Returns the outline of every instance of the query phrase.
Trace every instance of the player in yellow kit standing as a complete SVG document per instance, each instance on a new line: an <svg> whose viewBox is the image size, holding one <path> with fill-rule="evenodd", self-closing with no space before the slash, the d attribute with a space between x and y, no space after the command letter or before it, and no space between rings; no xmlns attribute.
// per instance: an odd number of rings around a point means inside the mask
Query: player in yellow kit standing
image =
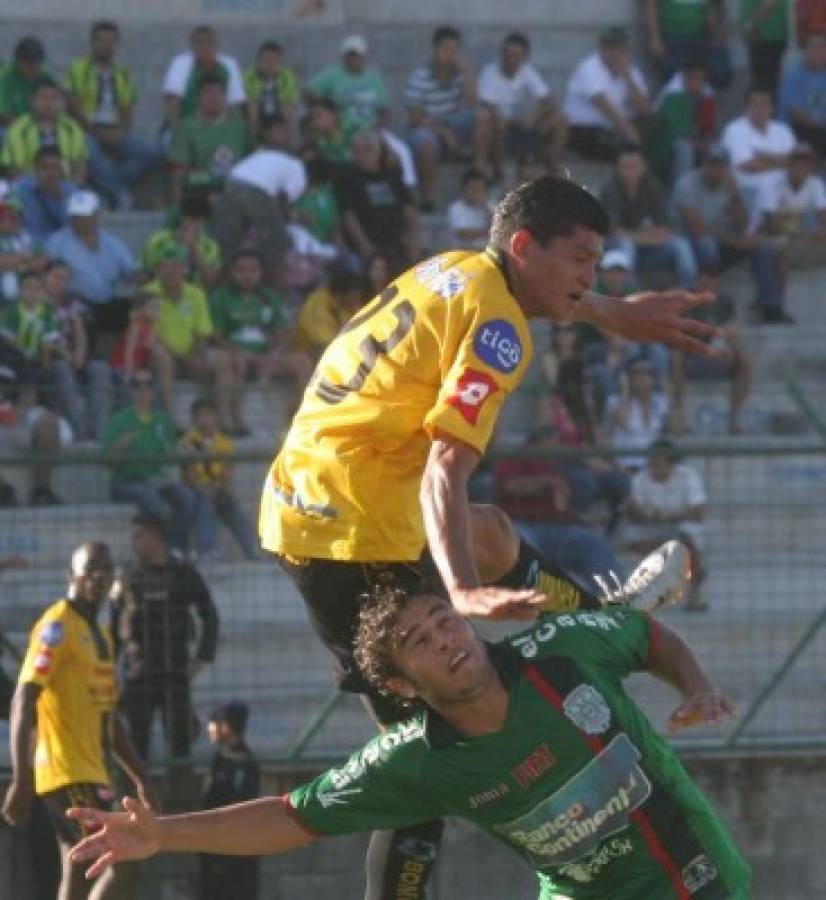
<svg viewBox="0 0 826 900"><path fill-rule="evenodd" d="M702 340L714 331L682 314L708 297L678 292L638 295L622 300L589 292L608 228L608 218L597 198L567 179L546 176L512 190L497 207L486 252L446 252L403 273L346 325L323 354L264 487L259 524L263 546L276 554L304 597L313 626L335 659L341 689L366 694L380 723L397 719L398 711L361 679L351 653L361 595L385 572L400 580L434 564L455 608L465 616L532 620L540 611L596 607L601 603L577 576L557 570L519 537L506 515L494 507L469 504L466 485L493 432L503 401L519 385L532 355L528 318L587 321L635 341L664 341L687 351L704 352ZM443 826L434 822L373 837L368 863L368 900L422 897ZM660 553L607 599L625 599L641 589L649 601L683 587L682 556Z"/></svg>
<svg viewBox="0 0 826 900"><path fill-rule="evenodd" d="M3 804L3 817L14 826L27 820L34 792L44 800L53 823L61 853L62 873L59 900L125 900L134 896L132 877L122 869L113 869L105 880L94 886L83 878L82 869L69 862L68 851L84 835L80 826L65 817L65 810L80 803L100 809L112 809L113 797L107 763L112 753L135 784L137 795L156 807L154 794L115 708L117 697L113 644L107 629L97 625L101 605L107 600L115 569L107 544L91 543L82 545L72 555L68 596L49 606L34 626L14 696L10 718L10 735L13 776ZM34 732L37 738L32 768L31 745Z"/></svg>

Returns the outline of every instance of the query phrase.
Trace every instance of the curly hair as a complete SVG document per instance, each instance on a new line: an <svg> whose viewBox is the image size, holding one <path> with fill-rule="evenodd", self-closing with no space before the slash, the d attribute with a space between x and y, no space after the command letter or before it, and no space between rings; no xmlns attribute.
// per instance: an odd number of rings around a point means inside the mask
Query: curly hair
<svg viewBox="0 0 826 900"><path fill-rule="evenodd" d="M403 584L390 573L385 573L369 591L361 595L359 617L354 643L354 657L360 671L369 684L385 696L395 696L387 684L389 678L402 674L393 660L394 632L401 614L411 600L424 595L445 596L444 589L435 579L417 579L415 583Z"/></svg>

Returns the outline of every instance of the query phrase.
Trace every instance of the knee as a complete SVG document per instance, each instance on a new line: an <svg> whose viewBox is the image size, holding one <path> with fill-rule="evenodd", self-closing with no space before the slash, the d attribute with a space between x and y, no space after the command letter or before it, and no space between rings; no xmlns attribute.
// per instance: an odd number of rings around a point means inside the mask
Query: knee
<svg viewBox="0 0 826 900"><path fill-rule="evenodd" d="M497 506L473 504L471 508L472 540L474 557L480 578L485 583L496 581L512 569L518 559L520 538L510 518Z"/></svg>

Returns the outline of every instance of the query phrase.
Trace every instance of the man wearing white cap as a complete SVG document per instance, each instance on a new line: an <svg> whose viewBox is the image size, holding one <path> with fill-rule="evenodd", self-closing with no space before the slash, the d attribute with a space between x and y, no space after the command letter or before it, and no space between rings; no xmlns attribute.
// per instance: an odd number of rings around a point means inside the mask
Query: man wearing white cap
<svg viewBox="0 0 826 900"><path fill-rule="evenodd" d="M46 255L62 260L70 267L72 274L69 289L83 300L90 311L94 331L119 331L127 325L128 305L124 298L116 296L116 287L133 281L137 268L132 253L118 237L99 227L100 202L97 195L91 190L80 190L71 195L67 208L69 224L52 235L45 244Z"/></svg>

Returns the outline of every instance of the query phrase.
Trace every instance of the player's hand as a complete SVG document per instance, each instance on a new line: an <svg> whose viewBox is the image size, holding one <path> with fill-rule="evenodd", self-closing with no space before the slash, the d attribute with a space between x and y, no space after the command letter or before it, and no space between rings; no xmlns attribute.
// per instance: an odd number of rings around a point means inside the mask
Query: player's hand
<svg viewBox="0 0 826 900"><path fill-rule="evenodd" d="M29 817L33 798L33 786L29 783L24 783L20 781L12 781L7 790L2 808L2 817L10 826L19 826L25 824Z"/></svg>
<svg viewBox="0 0 826 900"><path fill-rule="evenodd" d="M692 308L711 302L716 296L710 292L693 293L681 290L638 293L617 301L609 308L606 328L633 342L654 342L666 344L677 349L700 355L715 356L715 351L707 343L717 335L717 330L714 326L691 318L686 315Z"/></svg>
<svg viewBox="0 0 826 900"><path fill-rule="evenodd" d="M451 602L462 616L489 619L531 621L536 619L548 602L548 596L533 589L513 589L489 586L455 590L451 594Z"/></svg>
<svg viewBox="0 0 826 900"><path fill-rule="evenodd" d="M86 871L86 877L90 879L98 876L111 866L119 862L144 859L157 853L160 848L160 832L158 820L146 804L131 798L124 798L123 803L125 812L107 812L92 808L73 807L67 811L67 816L79 822L85 830L94 832L71 849L69 857L73 864L94 859L93 863Z"/></svg>
<svg viewBox="0 0 826 900"><path fill-rule="evenodd" d="M665 729L670 734L675 734L686 728L709 724L717 724L736 715L734 707L730 700L720 694L714 693L704 693L691 696L678 707L670 716Z"/></svg>

